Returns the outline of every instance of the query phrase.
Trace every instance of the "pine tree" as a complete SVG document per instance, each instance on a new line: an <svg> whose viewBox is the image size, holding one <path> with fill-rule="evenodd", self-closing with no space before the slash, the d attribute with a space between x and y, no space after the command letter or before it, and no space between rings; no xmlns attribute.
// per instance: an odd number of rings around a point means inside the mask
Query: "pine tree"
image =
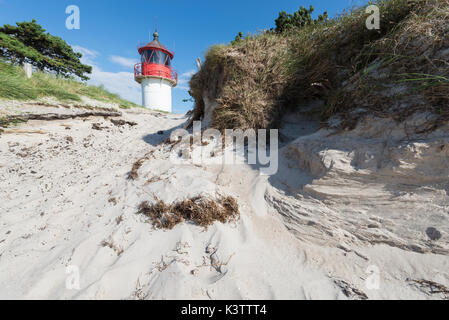
<svg viewBox="0 0 449 320"><path fill-rule="evenodd" d="M313 5L308 9L302 6L300 6L299 10L291 14L284 11L280 12L278 17L275 21L276 27L276 32L281 33L294 27L299 28L316 23L324 22L328 20L328 15L326 11L315 20L311 17L314 10Z"/></svg>
<svg viewBox="0 0 449 320"><path fill-rule="evenodd" d="M15 24L18 26L5 25L0 28L0 55L14 63L22 63L26 62L30 63L43 71L52 71L61 76L68 77L75 75L84 80L90 79L84 74L91 74L92 67L82 64L80 60L83 54L74 52L72 47L59 37L51 35L44 30L34 19L30 22L19 22Z"/></svg>

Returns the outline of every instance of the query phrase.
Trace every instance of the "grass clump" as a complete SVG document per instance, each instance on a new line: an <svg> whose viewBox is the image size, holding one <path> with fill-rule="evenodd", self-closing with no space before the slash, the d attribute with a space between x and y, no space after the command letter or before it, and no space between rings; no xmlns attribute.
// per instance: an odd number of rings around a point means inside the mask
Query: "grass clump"
<svg viewBox="0 0 449 320"><path fill-rule="evenodd" d="M194 120L200 120L205 114L205 98L218 103L213 113L212 126L222 130L228 128L276 128L285 111L298 110L316 100L321 101L320 108L314 111L322 116L323 121L335 115L343 117L342 126L353 127L360 117L367 114L375 114L379 116L391 116L400 121L415 111L430 111L446 119L449 92L448 88L449 68L447 52L449 27L449 0L380 0L373 3L380 7L380 30L370 30L365 26L368 15L363 8L352 10L332 19L279 32L267 31L224 45L214 46L206 54L206 59L202 68L190 81L190 92L195 101ZM354 113L356 109L365 111Z"/></svg>
<svg viewBox="0 0 449 320"><path fill-rule="evenodd" d="M173 229L176 225L185 221L190 221L199 226L206 228L211 225L216 221L226 223L238 219L240 214L237 202L233 197L228 196L226 197L222 196L216 199L201 197L196 197L178 202L169 205L157 198L155 203L150 204L147 200L139 205L138 213L142 214L151 219L154 228L159 229Z"/></svg>
<svg viewBox="0 0 449 320"><path fill-rule="evenodd" d="M347 83L335 89L335 94L328 99L327 109L324 114L328 117L337 114L343 114L348 127L353 127L359 116L349 112L356 108L363 108L366 113L374 114L381 117L392 117L399 121L418 111L426 111L431 112L439 116L438 122L449 120L449 112L447 108L449 100L449 69L447 49L449 45L447 35L449 31L449 1L418 0L408 1L403 5L404 11L408 11L408 15L399 14L400 9L396 8L394 17L400 18L383 36L373 41L367 42L353 59L355 72L349 73ZM402 1L386 1L398 5Z"/></svg>
<svg viewBox="0 0 449 320"><path fill-rule="evenodd" d="M200 119L204 112L204 95L218 102L218 106L215 110L212 126L219 128L263 128L268 127L276 112L277 98L281 94L287 80L287 73L285 68L288 39L284 36L271 33L266 33L258 36L248 36L234 45L223 46L219 45L211 47L206 55L206 61L200 72L194 75L190 82L191 93L195 101L194 118Z"/></svg>
<svg viewBox="0 0 449 320"><path fill-rule="evenodd" d="M45 97L53 97L62 102L81 102L83 96L107 103L113 103L117 104L122 108L138 107L138 105L123 99L119 95L108 92L103 86L93 86L71 79L62 78L55 75L42 72L34 72L31 79L27 79L24 72L21 67L0 60L0 98L20 100L35 100Z"/></svg>

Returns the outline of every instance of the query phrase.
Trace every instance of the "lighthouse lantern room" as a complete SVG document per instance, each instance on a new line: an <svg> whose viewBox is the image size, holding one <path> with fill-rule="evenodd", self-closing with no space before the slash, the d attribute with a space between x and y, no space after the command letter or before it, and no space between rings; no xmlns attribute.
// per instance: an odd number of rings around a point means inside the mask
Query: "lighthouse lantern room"
<svg viewBox="0 0 449 320"><path fill-rule="evenodd" d="M169 50L159 42L159 35L156 31L153 35L154 38L152 42L138 47L138 51L141 56L141 62L135 65L134 70L135 80L142 85L142 105L147 108L155 110L159 110L168 112L172 112L172 96L171 89L177 85L178 79L177 72L172 68L171 64L175 53Z"/></svg>

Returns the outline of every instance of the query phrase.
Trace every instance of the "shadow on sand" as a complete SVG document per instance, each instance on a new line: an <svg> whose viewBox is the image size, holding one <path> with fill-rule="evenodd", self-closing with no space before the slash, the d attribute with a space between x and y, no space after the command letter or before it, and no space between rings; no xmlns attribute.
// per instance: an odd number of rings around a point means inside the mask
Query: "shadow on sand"
<svg viewBox="0 0 449 320"><path fill-rule="evenodd" d="M169 139L172 133L173 132L178 129L183 129L185 126L188 119L186 117L186 121L177 126L171 128L167 130L162 130L146 135L142 138L146 143L151 145L153 146L157 146L161 144L163 142ZM176 119L178 120L182 119L180 118L181 119Z"/></svg>

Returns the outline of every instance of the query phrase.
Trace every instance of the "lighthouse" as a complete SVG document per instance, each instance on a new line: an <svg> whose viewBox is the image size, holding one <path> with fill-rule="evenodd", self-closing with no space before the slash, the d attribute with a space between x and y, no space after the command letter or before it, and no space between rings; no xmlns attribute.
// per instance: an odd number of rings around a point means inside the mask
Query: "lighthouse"
<svg viewBox="0 0 449 320"><path fill-rule="evenodd" d="M148 109L172 112L172 88L176 86L178 81L177 72L173 69L171 64L175 53L171 51L159 42L159 35L157 31L153 34L154 40L147 44L138 46L138 51L141 57L141 62L135 65L134 70L135 81L141 84L142 92L142 105Z"/></svg>

